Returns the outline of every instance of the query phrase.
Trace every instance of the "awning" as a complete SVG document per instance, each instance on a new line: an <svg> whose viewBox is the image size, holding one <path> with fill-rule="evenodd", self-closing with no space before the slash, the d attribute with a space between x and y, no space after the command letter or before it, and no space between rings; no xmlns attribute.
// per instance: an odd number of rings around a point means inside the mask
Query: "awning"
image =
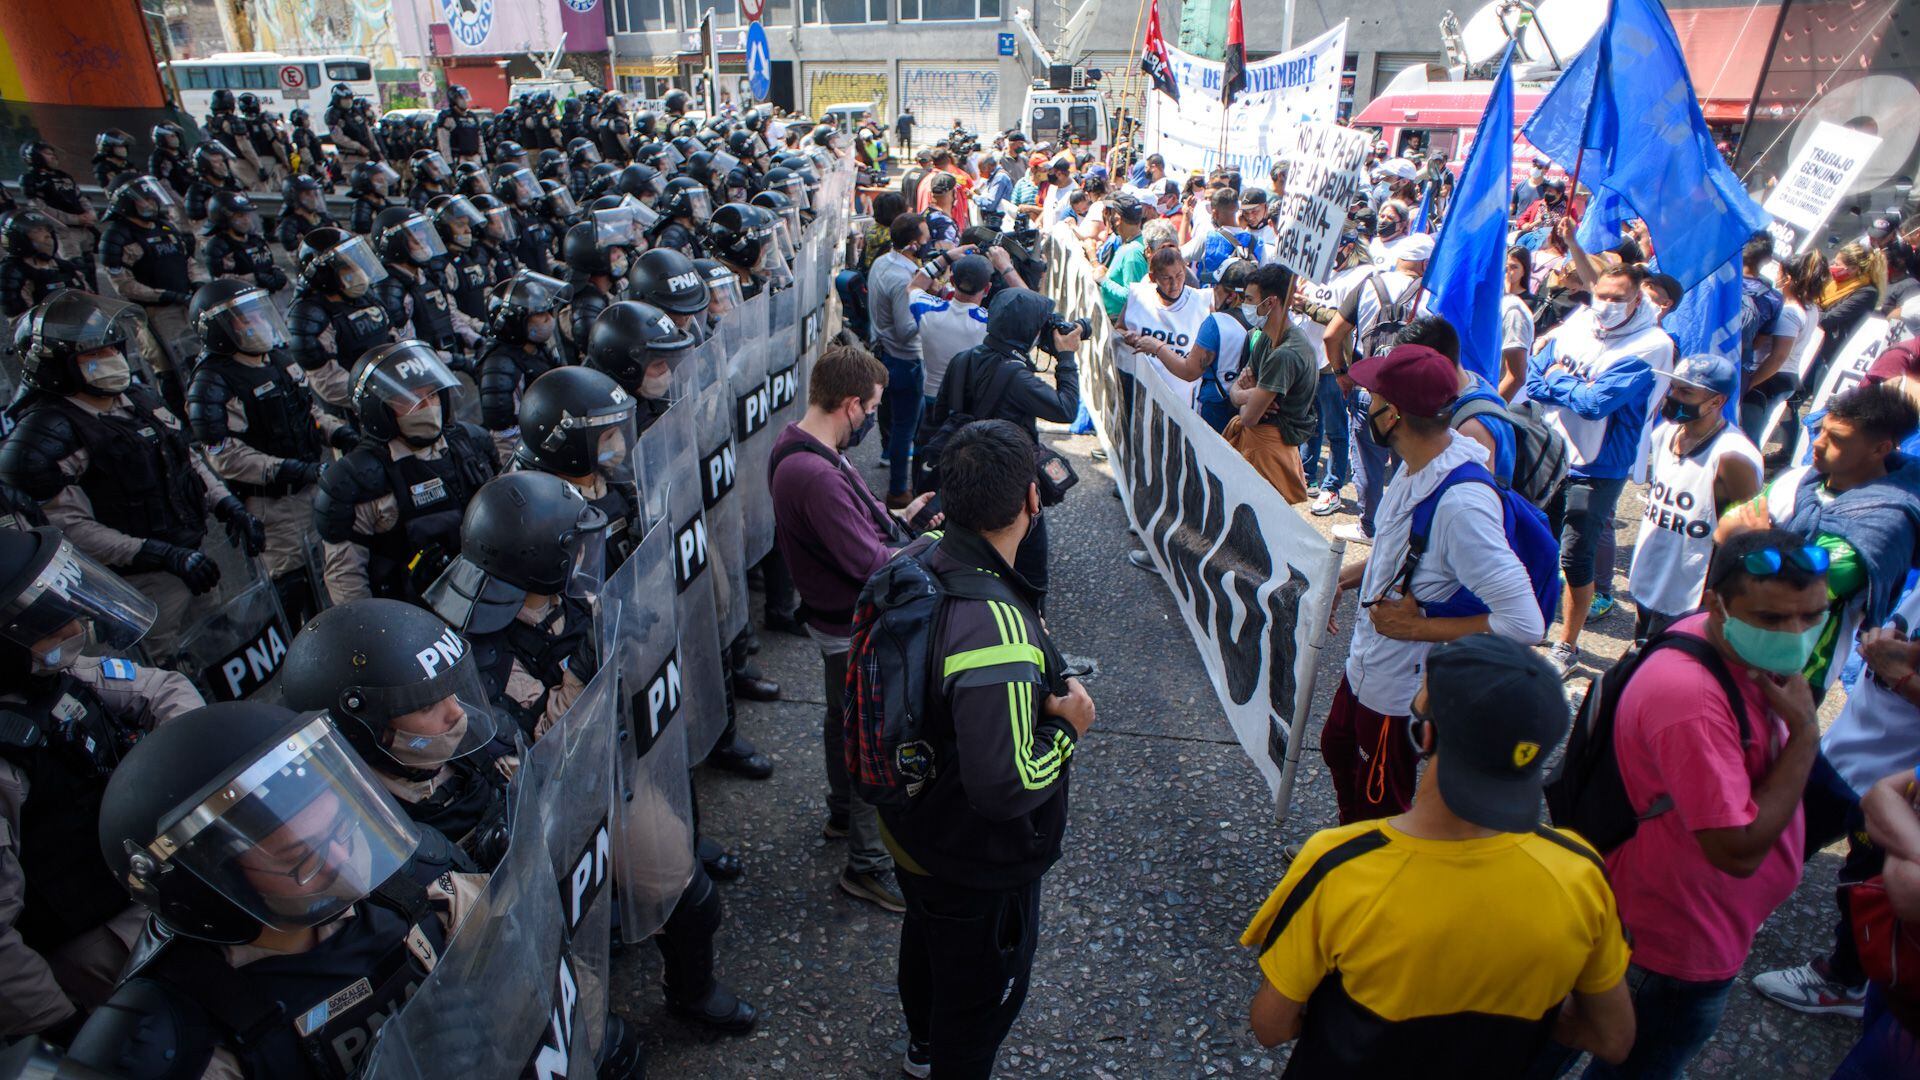
<svg viewBox="0 0 1920 1080"><path fill-rule="evenodd" d="M1668 10L1686 59L1687 65L1706 120L1717 123L1742 123L1755 94L1782 9L1779 5Z"/></svg>

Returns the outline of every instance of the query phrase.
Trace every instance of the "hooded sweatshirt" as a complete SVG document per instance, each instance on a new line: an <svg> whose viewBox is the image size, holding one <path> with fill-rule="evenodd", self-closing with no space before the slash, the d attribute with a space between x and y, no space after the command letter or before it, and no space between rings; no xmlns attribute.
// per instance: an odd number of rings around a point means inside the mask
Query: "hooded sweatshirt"
<svg viewBox="0 0 1920 1080"><path fill-rule="evenodd" d="M1054 301L1024 288L1006 288L994 293L989 305L984 343L956 356L947 368L940 410L965 412L979 419L1004 419L1014 423L1037 441L1037 419L1066 424L1076 415L1080 399L1077 364L1072 356L1057 358L1051 386L1032 368L1029 358L1044 328L1051 323ZM1010 365L1003 388L994 391L996 373Z"/></svg>
<svg viewBox="0 0 1920 1080"><path fill-rule="evenodd" d="M1628 477L1641 457L1651 401L1664 391L1666 376L1673 368L1674 341L1659 327L1653 307L1643 301L1623 325L1612 329L1600 328L1590 308L1580 310L1551 332L1530 363L1525 386L1526 397L1543 404L1546 423L1567 438L1571 476L1604 479ZM1548 374L1556 363L1564 367Z"/></svg>

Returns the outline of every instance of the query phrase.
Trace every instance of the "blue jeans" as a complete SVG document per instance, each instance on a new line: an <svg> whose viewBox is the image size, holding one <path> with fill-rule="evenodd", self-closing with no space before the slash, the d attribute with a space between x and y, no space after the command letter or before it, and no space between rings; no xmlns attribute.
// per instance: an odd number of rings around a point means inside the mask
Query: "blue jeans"
<svg viewBox="0 0 1920 1080"><path fill-rule="evenodd" d="M1920 1075L1920 1035L1906 1029L1888 1008L1885 991L1878 984L1869 984L1865 1005L1860 1038L1833 1074L1831 1080L1881 1080L1885 1078Z"/></svg>
<svg viewBox="0 0 1920 1080"><path fill-rule="evenodd" d="M1630 964L1627 980L1635 1008L1637 1032L1633 1047L1626 1061L1616 1066L1595 1059L1583 1075L1585 1080L1612 1080L1618 1078L1640 1080L1667 1080L1681 1076L1686 1066L1718 1029L1733 980L1695 982L1671 978Z"/></svg>
<svg viewBox="0 0 1920 1080"><path fill-rule="evenodd" d="M1372 407L1370 397L1357 389L1347 400L1351 421L1351 453L1361 466L1357 477L1361 507L1360 524L1364 533L1370 537L1374 535L1375 516L1387 482L1392 454L1389 448L1378 445L1371 437L1367 414Z"/></svg>
<svg viewBox="0 0 1920 1080"><path fill-rule="evenodd" d="M889 453L889 496L907 494L910 490L909 480L914 440L923 408L923 366L919 358L903 359L882 354L882 359L890 377L882 396L888 410L886 446Z"/></svg>
<svg viewBox="0 0 1920 1080"><path fill-rule="evenodd" d="M1329 370L1320 373L1316 394L1317 430L1302 450L1307 487L1339 492L1351 479L1350 424L1344 393L1338 385L1338 377ZM1322 482L1321 449L1324 442L1328 448L1329 462Z"/></svg>

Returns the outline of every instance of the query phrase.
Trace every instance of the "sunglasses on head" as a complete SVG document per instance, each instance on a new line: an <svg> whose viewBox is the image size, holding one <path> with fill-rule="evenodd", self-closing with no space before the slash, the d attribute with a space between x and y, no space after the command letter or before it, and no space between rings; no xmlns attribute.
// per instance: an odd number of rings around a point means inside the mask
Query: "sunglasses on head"
<svg viewBox="0 0 1920 1080"><path fill-rule="evenodd" d="M1747 554L1740 559L1747 574L1757 577L1770 577L1780 573L1787 562L1807 573L1824 574L1829 569L1831 557L1827 549L1813 545L1785 549L1773 548L1761 549Z"/></svg>

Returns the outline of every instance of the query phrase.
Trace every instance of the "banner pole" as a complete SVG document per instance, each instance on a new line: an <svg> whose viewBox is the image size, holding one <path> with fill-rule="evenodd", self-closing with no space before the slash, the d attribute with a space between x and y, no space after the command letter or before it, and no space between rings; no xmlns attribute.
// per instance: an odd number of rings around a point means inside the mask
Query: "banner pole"
<svg viewBox="0 0 1920 1080"><path fill-rule="evenodd" d="M1301 616L1309 620L1308 662L1304 673L1298 678L1293 713L1289 723L1286 748L1281 765L1281 778L1275 797L1275 825L1285 825L1290 815L1291 801L1304 748L1306 732L1311 717L1319 663L1325 642L1336 590L1329 587L1325 604L1312 604ZM1344 559L1345 541L1334 541L1327 547L1323 572L1325 581L1337 581Z"/></svg>

